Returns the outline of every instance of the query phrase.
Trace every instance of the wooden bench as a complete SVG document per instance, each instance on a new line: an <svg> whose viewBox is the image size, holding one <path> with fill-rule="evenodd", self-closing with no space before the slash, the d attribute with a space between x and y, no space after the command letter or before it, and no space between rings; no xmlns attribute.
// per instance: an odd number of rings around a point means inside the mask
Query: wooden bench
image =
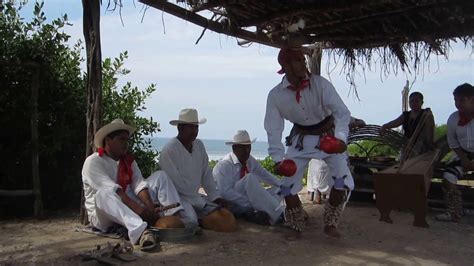
<svg viewBox="0 0 474 266"><path fill-rule="evenodd" d="M432 151L407 160L402 166L397 164L374 174L374 181L376 197L376 205L380 213L380 220L393 224L390 214L391 210L401 208L408 208L414 211L414 226L425 227L429 226L425 219L427 212L427 196L433 173L433 162L438 158L438 151Z"/></svg>

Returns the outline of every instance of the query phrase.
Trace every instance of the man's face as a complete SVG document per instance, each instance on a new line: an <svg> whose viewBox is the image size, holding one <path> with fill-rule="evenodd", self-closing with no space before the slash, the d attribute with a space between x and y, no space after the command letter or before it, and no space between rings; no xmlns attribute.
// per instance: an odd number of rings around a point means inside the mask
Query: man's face
<svg viewBox="0 0 474 266"><path fill-rule="evenodd" d="M306 60L303 54L302 53L300 54L293 54L284 65L283 67L286 74L292 75L298 78L302 79L306 77L308 71L306 65Z"/></svg>
<svg viewBox="0 0 474 266"><path fill-rule="evenodd" d="M108 151L113 157L117 157L119 158L127 154L128 150L129 133L125 131L124 131L117 135L112 138L108 137L105 138L105 144Z"/></svg>
<svg viewBox="0 0 474 266"><path fill-rule="evenodd" d="M467 97L469 96L454 96L455 105L458 110L463 113L470 113L474 112L474 98L473 96Z"/></svg>
<svg viewBox="0 0 474 266"><path fill-rule="evenodd" d="M199 131L199 127L198 125L188 124L181 124L181 135L186 139L190 141L194 141L197 137Z"/></svg>
<svg viewBox="0 0 474 266"><path fill-rule="evenodd" d="M232 147L234 153L241 163L242 162L246 162L249 158L251 150L251 145L233 145Z"/></svg>
<svg viewBox="0 0 474 266"><path fill-rule="evenodd" d="M416 96L413 96L409 98L409 105L411 110L413 110L417 111L421 110L422 104L423 106L423 101L420 97Z"/></svg>

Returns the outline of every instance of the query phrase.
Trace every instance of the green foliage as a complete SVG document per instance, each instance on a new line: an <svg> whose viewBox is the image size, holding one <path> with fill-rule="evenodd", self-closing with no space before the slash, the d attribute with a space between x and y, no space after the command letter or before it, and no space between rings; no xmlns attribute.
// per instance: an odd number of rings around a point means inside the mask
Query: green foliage
<svg viewBox="0 0 474 266"><path fill-rule="evenodd" d="M358 144L352 144L348 146L348 153L352 156L365 157L370 156L383 155L393 157L397 157L399 152L392 147L388 145L374 141L363 140L356 143Z"/></svg>
<svg viewBox="0 0 474 266"><path fill-rule="evenodd" d="M213 169L216 165L218 162L218 160L211 160L210 159L209 164L210 169Z"/></svg>
<svg viewBox="0 0 474 266"><path fill-rule="evenodd" d="M262 167L264 168L271 173L277 176L277 172L276 174L274 167L275 164L271 157L272 156L267 156L266 158L262 160L258 160Z"/></svg>
<svg viewBox="0 0 474 266"><path fill-rule="evenodd" d="M154 121L152 117L148 118L141 117L138 113L146 109L145 102L156 89L156 85L152 84L142 90L128 82L120 88L118 85L118 77L127 75L131 72L124 67L124 62L128 57L126 50L114 59L108 58L103 61L103 105L104 109L103 124L109 123L116 118L120 118L137 129L130 140L131 148L144 177L148 177L157 167L156 162L159 153L152 148L152 138L150 138L159 128L159 124Z"/></svg>
<svg viewBox="0 0 474 266"><path fill-rule="evenodd" d="M85 137L85 94L80 66L81 61L79 44L71 49L66 43L69 38L63 29L67 24L67 15L47 23L45 15L42 9L44 3L36 3L33 11L34 15L29 23L18 15L25 2L17 4L13 1L2 1L0 8L0 38L2 42L0 49L0 86L2 90L0 94L0 123L4 129L0 133L0 156L3 166L0 172L0 188L5 189L31 189L31 131L30 122L32 110L31 93L33 78L39 73L39 81L36 85L39 89L38 101L39 161L41 183L45 207L52 208L71 203L70 199L79 199L80 187L80 170L84 159Z"/></svg>
<svg viewBox="0 0 474 266"><path fill-rule="evenodd" d="M434 138L435 142L438 138L442 137L442 136L447 134L447 125L445 124L441 124L443 125L439 125L435 126Z"/></svg>

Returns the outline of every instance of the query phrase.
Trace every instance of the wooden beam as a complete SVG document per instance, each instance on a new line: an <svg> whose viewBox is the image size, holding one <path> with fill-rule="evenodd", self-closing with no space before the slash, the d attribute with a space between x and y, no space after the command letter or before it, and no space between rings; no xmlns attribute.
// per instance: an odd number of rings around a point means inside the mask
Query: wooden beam
<svg viewBox="0 0 474 266"><path fill-rule="evenodd" d="M212 21L204 17L194 13L186 9L171 3L165 0L140 0L138 1L147 5L155 8L190 22L202 27L209 29L216 32L258 43L278 48L283 47L286 43L283 39L279 38L271 38L266 35L262 33L256 33L244 30L239 28L234 25L228 25L214 21Z"/></svg>

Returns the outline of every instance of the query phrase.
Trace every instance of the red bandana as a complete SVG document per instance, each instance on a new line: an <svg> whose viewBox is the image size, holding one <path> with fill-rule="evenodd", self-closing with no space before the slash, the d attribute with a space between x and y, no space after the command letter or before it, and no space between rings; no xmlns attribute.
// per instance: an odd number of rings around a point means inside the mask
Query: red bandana
<svg viewBox="0 0 474 266"><path fill-rule="evenodd" d="M101 148L98 148L97 152L98 152L99 157L102 157L104 155L104 151L103 147L99 147Z"/></svg>
<svg viewBox="0 0 474 266"><path fill-rule="evenodd" d="M127 154L119 160L118 171L118 183L122 188L125 193L127 186L131 184L132 180L133 173L131 165L135 159L134 159L133 155L129 154Z"/></svg>
<svg viewBox="0 0 474 266"><path fill-rule="evenodd" d="M249 174L249 171L246 165L245 165L241 167L240 174L240 178L243 178L248 172Z"/></svg>
<svg viewBox="0 0 474 266"><path fill-rule="evenodd" d="M472 119L472 116L466 115L468 114L460 113L459 114L459 118L458 125L460 126L464 126L469 123Z"/></svg>
<svg viewBox="0 0 474 266"><path fill-rule="evenodd" d="M296 100L299 104L301 97L300 91L304 90L310 83L309 79L305 79L300 81L299 86L295 86L291 84L286 88L288 88L294 91L296 91Z"/></svg>

